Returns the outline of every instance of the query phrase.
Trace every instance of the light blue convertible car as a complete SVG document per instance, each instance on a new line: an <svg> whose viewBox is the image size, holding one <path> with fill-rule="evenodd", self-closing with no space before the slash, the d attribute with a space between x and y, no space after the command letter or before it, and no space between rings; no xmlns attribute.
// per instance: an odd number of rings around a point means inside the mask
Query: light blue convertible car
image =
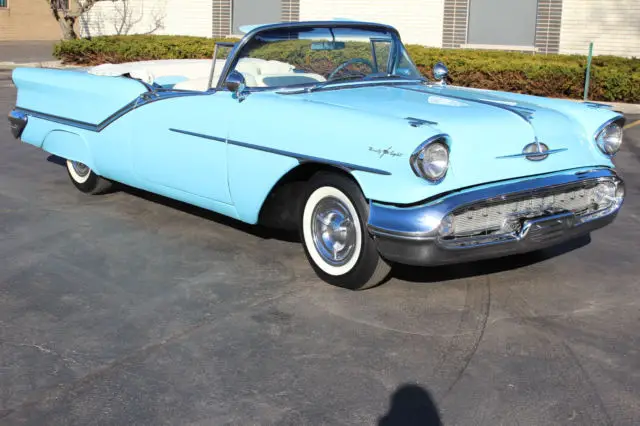
<svg viewBox="0 0 640 426"><path fill-rule="evenodd" d="M12 77L18 89L16 108L8 115L15 137L67 160L67 169L73 185L88 194L104 193L114 181L208 209L247 223L297 229L310 264L324 281L351 289L365 289L383 282L393 263L429 266L456 263L533 251L583 236L612 222L623 204L624 186L611 161L622 144L623 116L599 105L447 85L447 69L441 62L434 66L435 81L426 80L416 68L394 28L377 23L332 21L283 23L247 28L244 38L234 45L219 44L212 60L172 60L103 65L83 70L16 69ZM225 60L222 49L232 48Z"/></svg>

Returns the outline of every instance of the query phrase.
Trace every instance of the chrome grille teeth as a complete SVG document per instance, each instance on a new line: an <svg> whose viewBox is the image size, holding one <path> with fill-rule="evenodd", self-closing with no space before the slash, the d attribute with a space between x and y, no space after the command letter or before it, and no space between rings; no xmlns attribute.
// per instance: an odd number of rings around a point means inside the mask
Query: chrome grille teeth
<svg viewBox="0 0 640 426"><path fill-rule="evenodd" d="M501 230L506 219L511 219L516 221L529 218L537 217L556 212L569 211L579 214L591 213L594 208L593 198L596 187L567 190L553 194L545 194L515 201L507 201L483 207L472 207L460 212L454 212L454 237L464 237L495 232ZM506 233L514 230L505 229Z"/></svg>

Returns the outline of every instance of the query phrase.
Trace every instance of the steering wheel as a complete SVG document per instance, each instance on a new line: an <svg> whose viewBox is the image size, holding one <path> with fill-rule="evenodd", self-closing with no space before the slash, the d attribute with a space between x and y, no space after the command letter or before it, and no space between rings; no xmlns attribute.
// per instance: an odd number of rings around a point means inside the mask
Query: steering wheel
<svg viewBox="0 0 640 426"><path fill-rule="evenodd" d="M343 70L347 66L352 64L361 63L367 65L371 70L371 72L374 72L375 68L372 63L368 60L363 58L353 58L347 61L346 61L341 64L333 71L330 74L327 78L327 80L332 80L336 74ZM352 74L362 74L363 77L368 75L360 71L348 71Z"/></svg>

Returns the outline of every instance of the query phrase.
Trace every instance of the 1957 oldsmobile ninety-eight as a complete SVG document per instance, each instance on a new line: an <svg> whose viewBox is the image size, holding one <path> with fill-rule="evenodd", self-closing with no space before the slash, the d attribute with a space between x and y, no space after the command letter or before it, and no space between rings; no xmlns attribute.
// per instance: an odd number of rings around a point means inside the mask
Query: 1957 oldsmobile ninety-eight
<svg viewBox="0 0 640 426"><path fill-rule="evenodd" d="M432 266L531 252L586 235L613 222L624 201L624 184L614 170L612 158L621 148L624 117L600 105L447 85L447 69L441 62L435 65L433 82L418 72L394 27L366 22L331 21L269 24L245 29L245 37L233 46L225 60L218 44L212 60L167 60L105 65L80 70L16 69L12 77L18 90L16 108L8 115L15 137L67 160L67 170L73 184L84 193L99 194L115 181L188 203L252 224L298 229L309 262L322 280L351 289L367 289L385 280L392 263Z"/></svg>

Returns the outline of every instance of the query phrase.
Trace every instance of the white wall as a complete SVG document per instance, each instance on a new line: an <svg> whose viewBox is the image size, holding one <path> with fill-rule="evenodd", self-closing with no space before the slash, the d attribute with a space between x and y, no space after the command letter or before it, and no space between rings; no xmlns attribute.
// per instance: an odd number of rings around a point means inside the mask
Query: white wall
<svg viewBox="0 0 640 426"><path fill-rule="evenodd" d="M560 45L560 53L569 53L588 54L589 42L594 41L594 51L596 55L608 54L622 56L633 56L640 57L640 0L564 0L563 5Z"/></svg>
<svg viewBox="0 0 640 426"><path fill-rule="evenodd" d="M167 12L166 27L162 33L165 34L174 34L207 37L212 37L213 25L213 9L212 0L165 0L167 3ZM154 0L158 2L163 0Z"/></svg>
<svg viewBox="0 0 640 426"><path fill-rule="evenodd" d="M338 18L377 22L394 26L399 31L404 43L417 44L440 47L442 43L444 0L308 0L300 0L300 20L324 20Z"/></svg>
<svg viewBox="0 0 640 426"><path fill-rule="evenodd" d="M81 31L83 36L111 35L120 33L137 34L143 33L185 35L212 37L212 5L211 0L127 0L129 11L129 18L123 19L124 4L123 0L98 2L81 20ZM125 20L126 24L121 26Z"/></svg>

